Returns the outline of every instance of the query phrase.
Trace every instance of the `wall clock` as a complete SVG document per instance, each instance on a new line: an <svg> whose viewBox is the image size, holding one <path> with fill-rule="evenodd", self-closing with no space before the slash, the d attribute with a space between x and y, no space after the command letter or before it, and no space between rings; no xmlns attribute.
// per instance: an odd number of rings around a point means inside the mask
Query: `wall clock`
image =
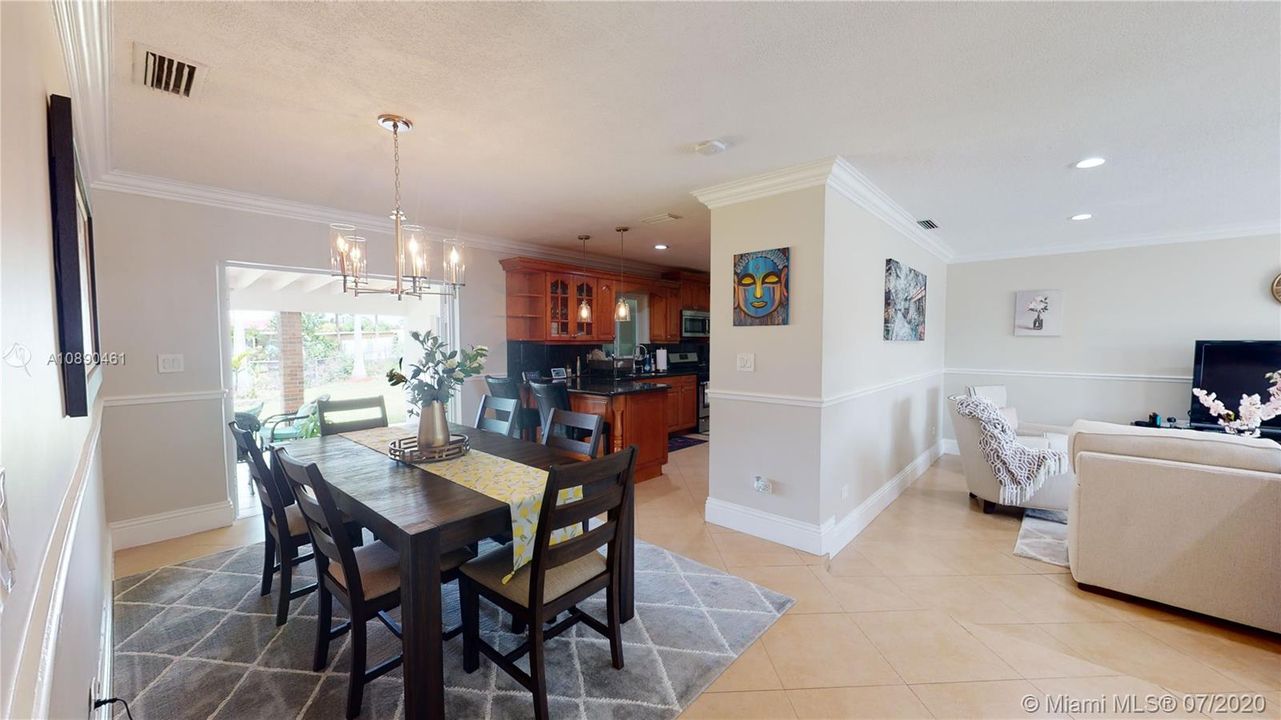
<svg viewBox="0 0 1281 720"><path fill-rule="evenodd" d="M1271 292L1274 298L1277 302L1281 303L1281 274L1278 274L1271 283Z"/></svg>

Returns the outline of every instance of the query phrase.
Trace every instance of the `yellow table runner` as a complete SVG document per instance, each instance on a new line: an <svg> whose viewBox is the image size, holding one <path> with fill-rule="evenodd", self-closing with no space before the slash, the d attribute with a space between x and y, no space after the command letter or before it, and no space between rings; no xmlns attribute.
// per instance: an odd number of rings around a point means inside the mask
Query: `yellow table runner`
<svg viewBox="0 0 1281 720"><path fill-rule="evenodd" d="M513 572L504 578L504 584L522 567L532 560L535 534L548 475L546 471L473 449L461 457L446 461L415 464L420 468L509 505L512 522L513 552ZM343 437L387 455L390 441L417 432L403 426L393 426L343 433ZM582 533L579 526L554 531L550 540L553 544ZM570 488L560 491L558 502L563 503L582 499L582 488Z"/></svg>

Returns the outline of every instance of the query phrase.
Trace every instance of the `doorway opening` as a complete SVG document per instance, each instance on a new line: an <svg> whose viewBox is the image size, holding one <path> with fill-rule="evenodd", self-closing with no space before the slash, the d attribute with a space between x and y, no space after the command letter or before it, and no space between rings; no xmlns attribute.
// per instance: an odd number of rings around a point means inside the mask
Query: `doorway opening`
<svg viewBox="0 0 1281 720"><path fill-rule="evenodd" d="M319 435L319 425L315 410L317 400L383 397L390 424L402 424L408 419L404 390L387 384L386 374L413 345L408 333L432 331L450 341L457 336L453 298L435 296L397 300L391 296L370 295L358 297L343 293L341 279L315 272L228 265L225 270L228 304L228 362L233 411L238 425L254 428L261 443L279 444ZM234 498L238 518L258 513L260 504L246 464L236 457Z"/></svg>

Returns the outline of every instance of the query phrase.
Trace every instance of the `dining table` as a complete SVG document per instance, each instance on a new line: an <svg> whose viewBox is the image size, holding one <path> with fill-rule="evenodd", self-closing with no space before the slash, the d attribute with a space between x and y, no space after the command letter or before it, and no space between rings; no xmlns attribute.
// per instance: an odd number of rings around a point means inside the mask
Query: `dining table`
<svg viewBox="0 0 1281 720"><path fill-rule="evenodd" d="M329 485L337 507L399 553L405 719L445 718L440 554L495 536L512 533L510 505L430 472L429 468L395 461L387 455L339 434L292 441L285 447L299 461L316 464ZM574 455L541 444L450 423L451 433L468 435L471 449L539 469L580 461ZM621 621L627 622L634 614L634 510L618 526L624 554L619 596ZM407 425L406 436L414 433Z"/></svg>

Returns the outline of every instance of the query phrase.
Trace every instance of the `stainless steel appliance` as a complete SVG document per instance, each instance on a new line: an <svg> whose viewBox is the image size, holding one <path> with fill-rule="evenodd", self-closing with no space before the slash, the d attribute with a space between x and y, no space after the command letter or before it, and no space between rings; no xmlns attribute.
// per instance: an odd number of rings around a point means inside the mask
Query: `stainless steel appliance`
<svg viewBox="0 0 1281 720"><path fill-rule="evenodd" d="M708 391L708 381L704 380L699 382L698 387L698 432L702 434L708 434L710 429L710 417Z"/></svg>
<svg viewBox="0 0 1281 720"><path fill-rule="evenodd" d="M705 338L710 337L710 316L708 312L689 310L681 310L681 337L686 338Z"/></svg>

